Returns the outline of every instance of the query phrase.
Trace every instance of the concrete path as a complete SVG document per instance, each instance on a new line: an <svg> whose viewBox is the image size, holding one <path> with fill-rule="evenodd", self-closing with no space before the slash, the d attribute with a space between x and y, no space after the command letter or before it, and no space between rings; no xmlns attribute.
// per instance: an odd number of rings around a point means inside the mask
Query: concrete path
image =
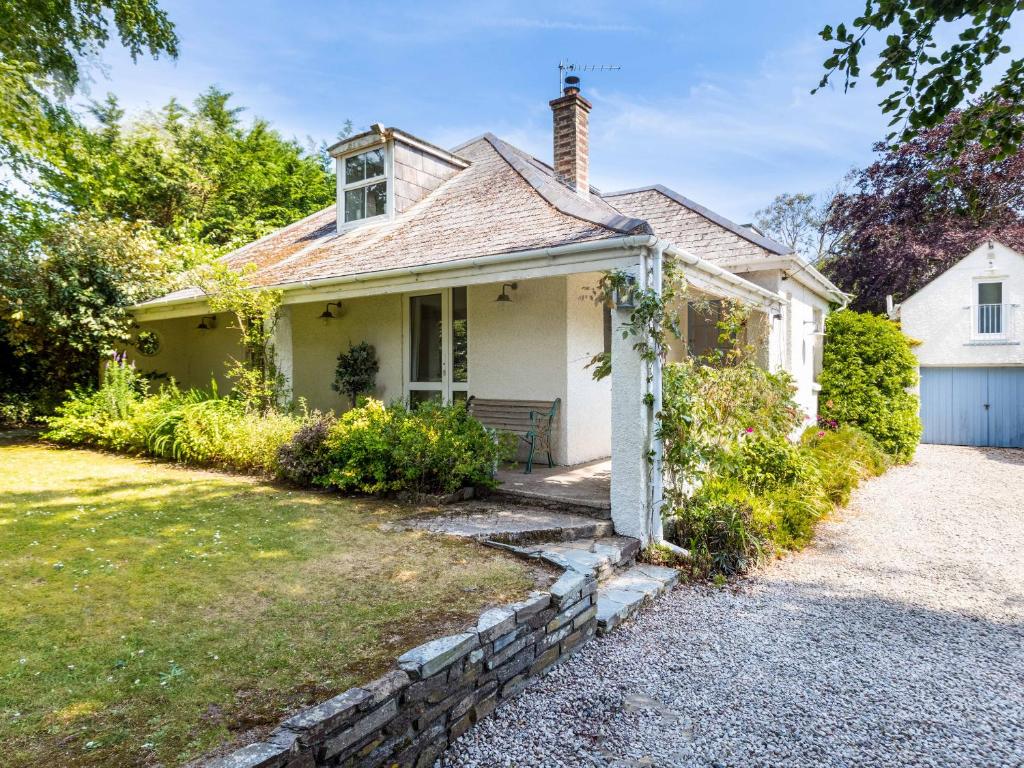
<svg viewBox="0 0 1024 768"><path fill-rule="evenodd" d="M922 446L913 465L895 469L858 491L848 511L821 525L816 545L775 564L733 590L682 586L530 687L522 697L467 733L445 756L445 766L1023 766L1024 755L1024 451Z"/></svg>

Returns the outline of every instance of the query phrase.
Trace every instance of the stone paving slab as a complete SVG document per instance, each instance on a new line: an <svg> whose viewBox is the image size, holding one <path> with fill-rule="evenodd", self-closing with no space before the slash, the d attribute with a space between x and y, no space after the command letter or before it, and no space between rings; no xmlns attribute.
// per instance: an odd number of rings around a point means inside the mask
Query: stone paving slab
<svg viewBox="0 0 1024 768"><path fill-rule="evenodd" d="M412 527L434 533L484 541L490 540L505 543L523 543L540 540L559 541L570 539L602 537L614 532L610 521L603 521L579 514L557 512L547 508L523 506L506 506L475 502L456 506L441 514L416 518L406 521Z"/></svg>

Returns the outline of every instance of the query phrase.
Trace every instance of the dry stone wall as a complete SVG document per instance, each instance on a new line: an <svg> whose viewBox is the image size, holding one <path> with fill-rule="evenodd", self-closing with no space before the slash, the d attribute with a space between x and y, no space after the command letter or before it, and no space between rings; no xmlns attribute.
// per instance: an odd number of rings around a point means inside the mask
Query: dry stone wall
<svg viewBox="0 0 1024 768"><path fill-rule="evenodd" d="M490 714L503 699L517 695L532 678L539 676L594 636L597 628L596 580L593 575L568 571L545 592L533 592L525 601L483 612L473 630L425 643L399 657L396 669L371 683L349 690L321 704L302 711L282 723L267 739L206 764L218 768L310 768L322 766L361 768L431 766L451 741L462 735L471 725Z"/></svg>

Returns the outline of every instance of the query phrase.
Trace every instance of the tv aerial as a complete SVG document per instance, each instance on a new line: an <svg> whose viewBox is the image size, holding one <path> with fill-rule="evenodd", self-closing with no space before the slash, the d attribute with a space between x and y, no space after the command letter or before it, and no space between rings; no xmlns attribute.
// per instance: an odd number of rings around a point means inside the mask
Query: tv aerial
<svg viewBox="0 0 1024 768"><path fill-rule="evenodd" d="M565 78L568 74L572 74L582 72L597 72L618 71L622 69L620 65L602 64L577 64L563 60L558 63L559 77L558 93L562 94L565 84Z"/></svg>

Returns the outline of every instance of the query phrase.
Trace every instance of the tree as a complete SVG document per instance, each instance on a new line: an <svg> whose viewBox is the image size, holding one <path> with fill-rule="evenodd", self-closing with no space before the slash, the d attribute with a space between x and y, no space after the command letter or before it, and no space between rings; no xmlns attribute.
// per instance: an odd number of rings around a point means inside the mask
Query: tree
<svg viewBox="0 0 1024 768"><path fill-rule="evenodd" d="M755 212L755 220L759 228L779 243L789 246L809 262L815 264L833 251L837 241L837 234L827 227L828 210L838 188L821 195L801 193L792 194L784 193L777 195L768 206Z"/></svg>
<svg viewBox="0 0 1024 768"><path fill-rule="evenodd" d="M374 347L367 342L363 341L356 345L350 343L348 351L340 353L337 359L336 374L332 387L335 391L348 397L353 407L357 406L357 401L359 396L373 391L379 369L379 364Z"/></svg>
<svg viewBox="0 0 1024 768"><path fill-rule="evenodd" d="M4 226L19 182L31 181L38 168L52 163L51 151L60 144L60 137L73 118L65 103L80 81L84 64L110 41L112 31L134 59L144 54L177 56L178 41L172 24L154 0L66 0L57 3L44 0L0 0L0 107L0 166L7 172L0 174L0 226Z"/></svg>
<svg viewBox="0 0 1024 768"><path fill-rule="evenodd" d="M94 383L100 357L124 345L129 339L131 319L126 307L173 288L172 275L182 268L182 253L164 245L147 225L69 216L37 235L29 248L21 238L0 242L0 390L10 393L24 393L45 407L73 386Z"/></svg>
<svg viewBox="0 0 1024 768"><path fill-rule="evenodd" d="M968 98L974 97L941 150L956 157L975 141L1000 160L1015 153L1024 139L1024 124L1018 119L1024 112L1024 59L1009 60L1000 80L981 94L987 69L1011 52L1002 39L1011 26L1011 18L1024 7L1024 0L866 0L865 12L853 20L851 30L844 22L834 28L829 24L819 33L823 39L837 44L824 64L826 71L817 88L825 87L838 72L844 76L844 91L855 86L860 76L860 58L872 32L889 33L871 76L879 87L893 83L897 88L879 103L884 113L893 115L889 126L903 125L888 137L910 142L919 130L937 127ZM939 52L940 40L956 38Z"/></svg>
<svg viewBox="0 0 1024 768"><path fill-rule="evenodd" d="M868 167L851 174L851 191L837 195L830 207L827 226L842 235L836 251L826 259L821 269L844 291L854 294L853 307L860 310L882 312L887 294L892 294L899 300L910 295L985 240L993 237L1015 248L1024 248L1024 148L1001 161L997 150L984 147L980 142L969 143L955 161L944 149L955 131L960 113L954 112L941 126L921 132L905 144L894 148L881 143L875 146L879 158ZM946 179L945 184L934 184L936 174Z"/></svg>
<svg viewBox="0 0 1024 768"><path fill-rule="evenodd" d="M83 211L98 217L150 222L171 242L197 241L217 245L243 244L329 205L335 194L333 177L316 152L308 151L296 142L285 139L261 118L243 126L240 115L244 110L231 104L231 94L211 87L197 98L190 110L173 98L158 112L127 120L114 95L89 107L95 125L71 125L59 151L60 165L43 171L42 180L46 196L57 205Z"/></svg>

